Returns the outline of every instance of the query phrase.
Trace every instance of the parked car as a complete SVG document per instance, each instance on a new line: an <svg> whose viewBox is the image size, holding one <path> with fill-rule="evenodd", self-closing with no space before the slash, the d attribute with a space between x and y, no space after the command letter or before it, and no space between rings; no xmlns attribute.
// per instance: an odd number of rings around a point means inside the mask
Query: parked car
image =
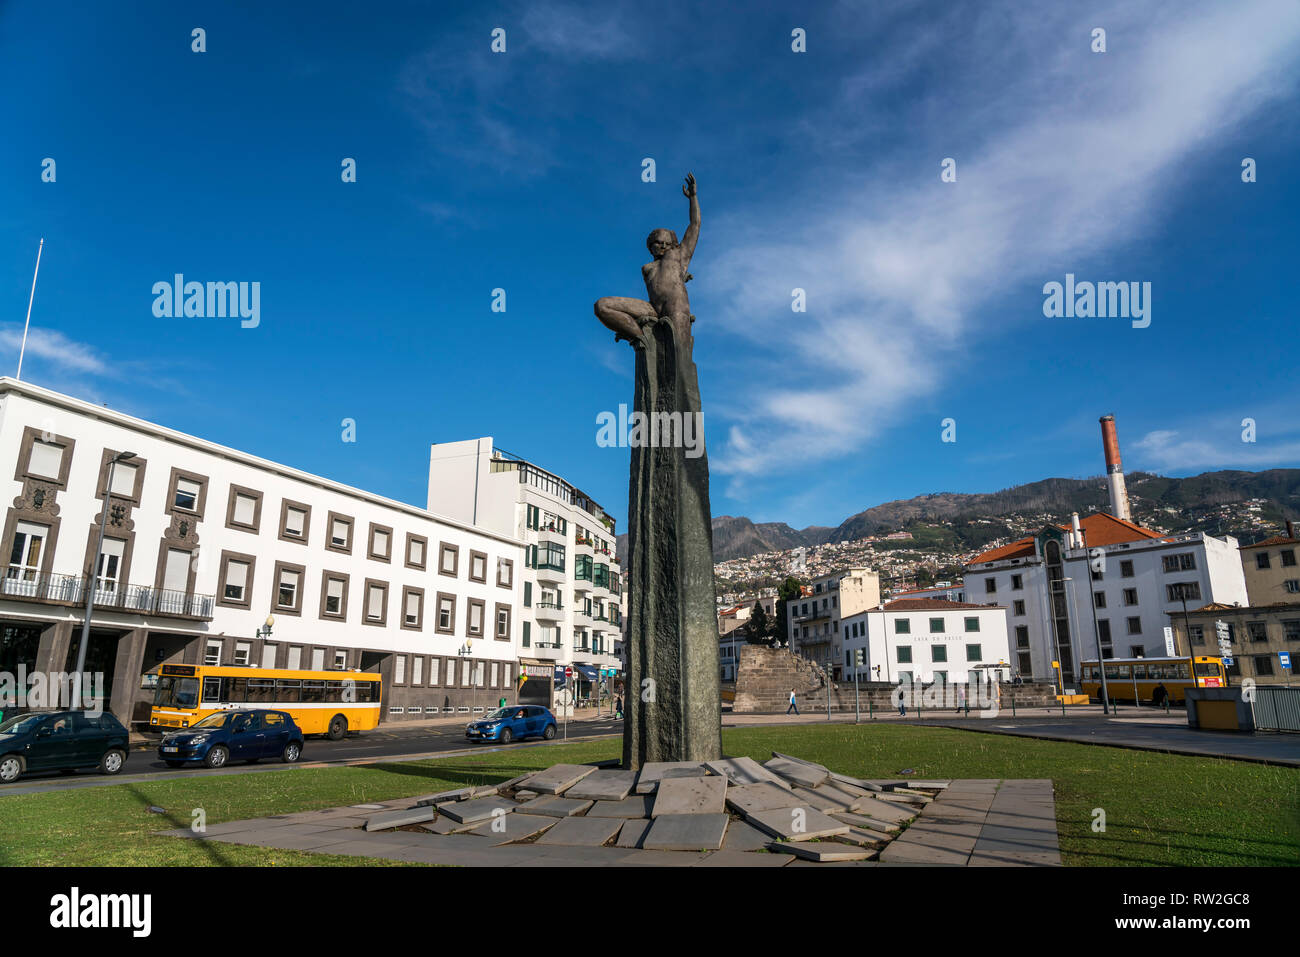
<svg viewBox="0 0 1300 957"><path fill-rule="evenodd" d="M13 716L0 723L0 782L9 783L30 772L51 771L70 771L96 768L106 775L121 772L128 755L129 737L127 730L111 713L89 714L78 711L39 711Z"/></svg>
<svg viewBox="0 0 1300 957"><path fill-rule="evenodd" d="M505 743L531 736L539 736L549 740L556 736L556 721L551 711L543 706L517 705L512 707L499 708L487 714L481 719L469 723L466 727L466 737L472 740L495 741Z"/></svg>
<svg viewBox="0 0 1300 957"><path fill-rule="evenodd" d="M208 768L219 768L234 760L256 761L262 758L279 758L286 763L296 762L301 755L304 739L303 733L288 713L280 711L240 709L212 713L188 728L171 732L163 736L158 749L159 756L171 767L179 767L188 763L201 762Z"/></svg>

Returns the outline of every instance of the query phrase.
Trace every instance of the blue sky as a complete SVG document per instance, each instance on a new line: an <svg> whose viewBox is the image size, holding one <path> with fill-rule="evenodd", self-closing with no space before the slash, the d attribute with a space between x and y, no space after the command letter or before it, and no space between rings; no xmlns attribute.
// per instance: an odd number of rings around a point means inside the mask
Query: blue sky
<svg viewBox="0 0 1300 957"><path fill-rule="evenodd" d="M1101 474L1100 414L1115 413L1126 467L1176 474L1300 465L1300 393L1295 375L1300 9L1294 2L1096 4L876 2L800 5L314 3L295 12L251 3L49 4L0 4L0 180L0 365L13 375L38 238L46 239L23 378L340 481L424 505L428 443L484 436L569 478L621 518L626 508L627 450L597 447L597 414L631 402L633 357L590 313L599 295L643 295L644 236L654 227L685 228L681 175L696 173L704 222L690 285L716 513L828 526L870 505L932 491L988 491L1045 477ZM261 325L246 330L234 319L155 318L151 287L178 272L193 280L261 282ZM1043 317L1044 282L1086 279L1152 283L1152 324ZM342 158L357 159L357 183L340 181ZM1242 158L1256 159L1258 182L1241 182ZM192 28L206 30L207 53L191 53ZM941 443L941 420L955 418L957 442ZM944 158L957 160L957 182L940 182ZM495 27L506 29L506 53L489 51ZM343 418L357 421L357 442L341 442ZM791 51L792 29L806 30L807 53ZM1242 418L1256 420L1257 441L1241 442ZM1106 53L1091 52L1093 28L1106 29ZM490 311L494 288L506 289L506 313ZM807 312L791 311L792 289L806 290ZM40 181L44 158L56 160L56 182ZM657 182L641 181L645 157L656 160Z"/></svg>

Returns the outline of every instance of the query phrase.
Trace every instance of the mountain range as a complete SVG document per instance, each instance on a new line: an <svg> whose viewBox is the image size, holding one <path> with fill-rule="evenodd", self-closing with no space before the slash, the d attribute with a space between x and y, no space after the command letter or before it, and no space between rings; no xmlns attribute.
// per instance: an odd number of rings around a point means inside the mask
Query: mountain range
<svg viewBox="0 0 1300 957"><path fill-rule="evenodd" d="M1107 508L1109 502L1105 478L1099 477L1083 479L1050 478L989 493L933 493L873 506L846 518L837 526L810 526L801 530L780 522L756 523L743 516L715 516L712 520L715 562L798 547L861 539L938 523L952 525L1043 513L1063 522L1074 511L1084 514ZM1179 479L1136 471L1125 477L1135 521L1152 521L1171 532L1198 529L1241 537L1244 530L1223 526L1222 521L1208 519L1206 513L1223 506L1255 499L1263 500L1260 518L1277 522L1300 518L1300 469L1276 469L1258 472L1224 470ZM626 534L617 537L618 555L626 562Z"/></svg>

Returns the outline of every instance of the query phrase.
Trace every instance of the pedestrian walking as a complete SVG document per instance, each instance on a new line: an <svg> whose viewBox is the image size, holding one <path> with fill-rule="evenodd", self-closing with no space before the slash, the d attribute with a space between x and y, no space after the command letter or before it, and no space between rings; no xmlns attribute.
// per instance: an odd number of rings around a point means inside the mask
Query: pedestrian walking
<svg viewBox="0 0 1300 957"><path fill-rule="evenodd" d="M789 696L789 706L786 713L788 715L793 710L796 715L799 715L796 698L796 693L794 688L791 688Z"/></svg>

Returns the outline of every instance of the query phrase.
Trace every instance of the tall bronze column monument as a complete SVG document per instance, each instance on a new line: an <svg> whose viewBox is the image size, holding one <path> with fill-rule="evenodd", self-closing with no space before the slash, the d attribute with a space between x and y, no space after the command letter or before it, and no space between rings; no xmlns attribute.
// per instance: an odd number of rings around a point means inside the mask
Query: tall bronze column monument
<svg viewBox="0 0 1300 957"><path fill-rule="evenodd" d="M700 761L721 758L719 647L717 636L707 456L704 452L700 395L693 355L692 316L685 286L701 223L694 176L688 174L683 192L689 201L690 221L680 244L673 230L654 229L646 243L655 261L641 267L649 300L608 296L595 302L595 315L620 338L631 342L636 358L628 511L629 558L626 577L629 599L625 641L628 650L623 765L631 770L657 761Z"/></svg>

